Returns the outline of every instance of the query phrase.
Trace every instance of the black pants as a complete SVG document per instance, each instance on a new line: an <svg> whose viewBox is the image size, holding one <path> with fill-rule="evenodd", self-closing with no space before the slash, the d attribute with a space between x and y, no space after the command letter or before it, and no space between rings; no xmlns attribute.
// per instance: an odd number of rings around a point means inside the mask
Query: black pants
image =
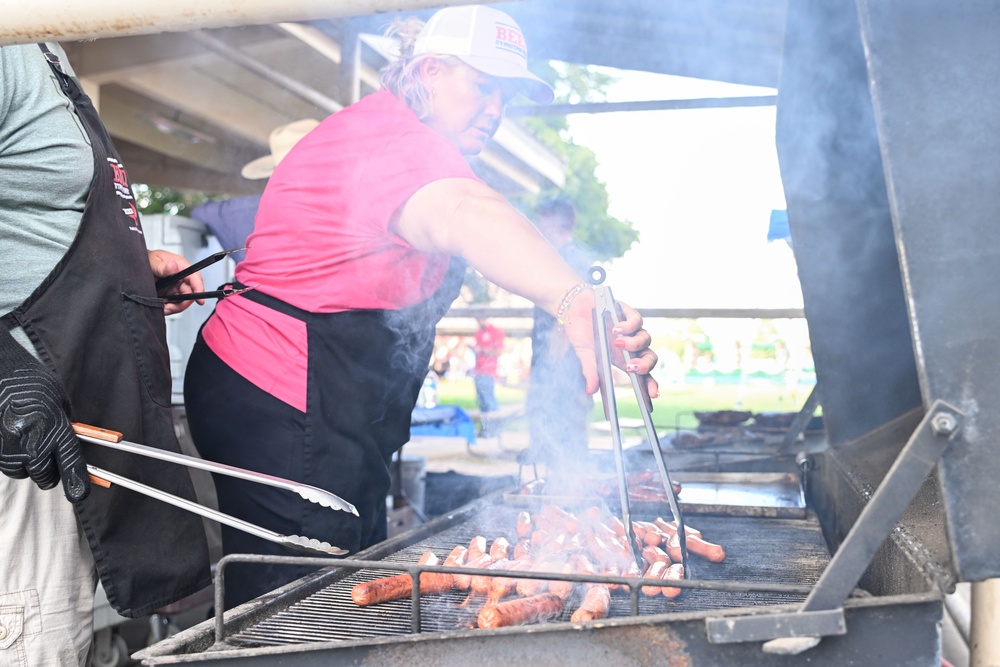
<svg viewBox="0 0 1000 667"><path fill-rule="evenodd" d="M314 456L310 445L308 416L258 388L230 368L213 353L199 336L188 363L185 379L185 402L192 438L201 455L207 459L325 488L353 502L339 487L338 478L356 478L361 473L350 469L333 469L321 462L331 457ZM337 536L358 532L348 522L359 521L356 517L308 502L291 492L222 475L214 475L221 511L283 535L302 535L354 550L369 544L346 546ZM230 608L274 590L317 569L285 565L235 564L226 568L226 607ZM226 555L240 553L304 556L320 556L296 551L224 525L222 529L223 550ZM386 514L383 494L382 506L369 509L377 515L382 530L370 543L386 539Z"/></svg>

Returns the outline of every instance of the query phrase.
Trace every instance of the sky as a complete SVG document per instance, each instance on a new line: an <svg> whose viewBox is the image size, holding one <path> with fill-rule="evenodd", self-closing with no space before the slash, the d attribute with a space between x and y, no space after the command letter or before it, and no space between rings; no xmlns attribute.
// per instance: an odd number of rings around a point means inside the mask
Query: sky
<svg viewBox="0 0 1000 667"><path fill-rule="evenodd" d="M636 307L777 308L803 306L791 250L785 242L766 240L771 210L785 208L774 141L775 107L736 108L576 114L569 116L569 133L575 142L593 149L599 165L597 174L609 189L609 214L630 221L640 233L640 240L621 258L608 265L607 283L617 298ZM776 94L774 90L679 77L609 70L622 78L609 89L609 102Z"/></svg>

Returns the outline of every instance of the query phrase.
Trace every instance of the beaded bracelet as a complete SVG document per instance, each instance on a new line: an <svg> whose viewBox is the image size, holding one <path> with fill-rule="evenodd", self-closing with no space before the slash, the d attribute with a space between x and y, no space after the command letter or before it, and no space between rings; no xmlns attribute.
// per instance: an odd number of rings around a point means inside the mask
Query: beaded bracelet
<svg viewBox="0 0 1000 667"><path fill-rule="evenodd" d="M585 283L578 283L570 288L563 296L555 316L560 328L565 325L565 316L573 300L589 286Z"/></svg>

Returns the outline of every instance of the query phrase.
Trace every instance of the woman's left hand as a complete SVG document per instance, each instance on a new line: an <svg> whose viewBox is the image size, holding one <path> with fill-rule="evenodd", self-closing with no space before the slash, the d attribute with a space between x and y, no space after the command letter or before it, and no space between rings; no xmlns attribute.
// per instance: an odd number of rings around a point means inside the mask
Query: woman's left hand
<svg viewBox="0 0 1000 667"><path fill-rule="evenodd" d="M612 362L621 369L644 376L650 397L655 399L658 395L658 384L649 374L657 362L657 355L650 348L651 336L642 326L643 320L641 315L634 309L619 300L620 321L612 330L611 345L617 350L628 350L632 358L625 364L623 355L612 354ZM572 314L566 318L566 334L581 361L588 394L594 394L599 388L596 351L597 340L594 335L592 310L593 306L592 298L576 298L570 309Z"/></svg>
<svg viewBox="0 0 1000 667"><path fill-rule="evenodd" d="M642 326L643 322L642 316L634 309L623 302L617 301L622 319L611 331L616 336L610 341L612 346L619 350L626 350L631 353L631 357L626 363L623 356L613 355L613 362L618 366L629 372L634 372L645 377L650 397L654 398L658 396L658 384L649 374L657 362L657 354L650 348L651 336Z"/></svg>
<svg viewBox="0 0 1000 667"><path fill-rule="evenodd" d="M176 273L188 267L191 263L182 256L165 250L152 250L147 253L154 278L159 279ZM174 294L187 294L206 291L200 273L196 272L171 286L169 293ZM164 306L165 315L180 313L191 305L191 301L182 301L180 302L167 302ZM205 299L198 299L197 302L200 306L205 304Z"/></svg>
<svg viewBox="0 0 1000 667"><path fill-rule="evenodd" d="M637 311L619 300L618 305L623 318L617 326L611 332L617 336L611 342L612 346L620 350L626 350L632 354L632 358L624 366L624 370L648 376L658 360L657 355L650 349L651 335L642 327L643 321L642 317ZM653 392L658 390L658 384L650 376L649 380L651 392L651 396L656 396ZM620 360L624 363L624 357Z"/></svg>

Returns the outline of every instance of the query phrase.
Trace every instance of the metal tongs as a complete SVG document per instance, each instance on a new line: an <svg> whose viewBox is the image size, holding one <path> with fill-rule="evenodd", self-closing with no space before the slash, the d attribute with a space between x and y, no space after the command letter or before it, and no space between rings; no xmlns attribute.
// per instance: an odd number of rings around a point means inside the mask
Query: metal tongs
<svg viewBox="0 0 1000 667"><path fill-rule="evenodd" d="M336 495L320 488L272 476L159 449L124 440L119 432L79 423L73 423L73 428L78 438L90 443L210 472L234 477L292 491L306 500L335 510L346 511L358 516L355 506ZM95 466L87 465L91 481L100 486L109 487L113 483L264 539L303 551L312 552L317 551L332 555L346 555L348 551L319 540L296 535L282 535L211 508L168 493Z"/></svg>
<svg viewBox="0 0 1000 667"><path fill-rule="evenodd" d="M610 288L602 285L605 275L604 270L599 267L593 267L590 274L595 301L595 321L599 344L597 348L599 360L598 371L605 417L610 421L614 455L623 521L636 564L642 564L641 556L631 519L631 513L621 435L613 382L609 331L622 320ZM679 504L672 485L651 417L652 404L644 378L633 372L628 372L643 421L676 526L685 578L689 577L685 525ZM627 363L632 355L626 350L621 350Z"/></svg>
<svg viewBox="0 0 1000 667"><path fill-rule="evenodd" d="M211 291L182 294L164 294L165 290L196 272L220 261L232 253L238 252L248 249L244 247L224 250L212 254L176 273L158 279L155 284L155 288L159 297L168 302L176 302L212 298L217 298L221 299L255 289L258 285L237 287L230 286Z"/></svg>

